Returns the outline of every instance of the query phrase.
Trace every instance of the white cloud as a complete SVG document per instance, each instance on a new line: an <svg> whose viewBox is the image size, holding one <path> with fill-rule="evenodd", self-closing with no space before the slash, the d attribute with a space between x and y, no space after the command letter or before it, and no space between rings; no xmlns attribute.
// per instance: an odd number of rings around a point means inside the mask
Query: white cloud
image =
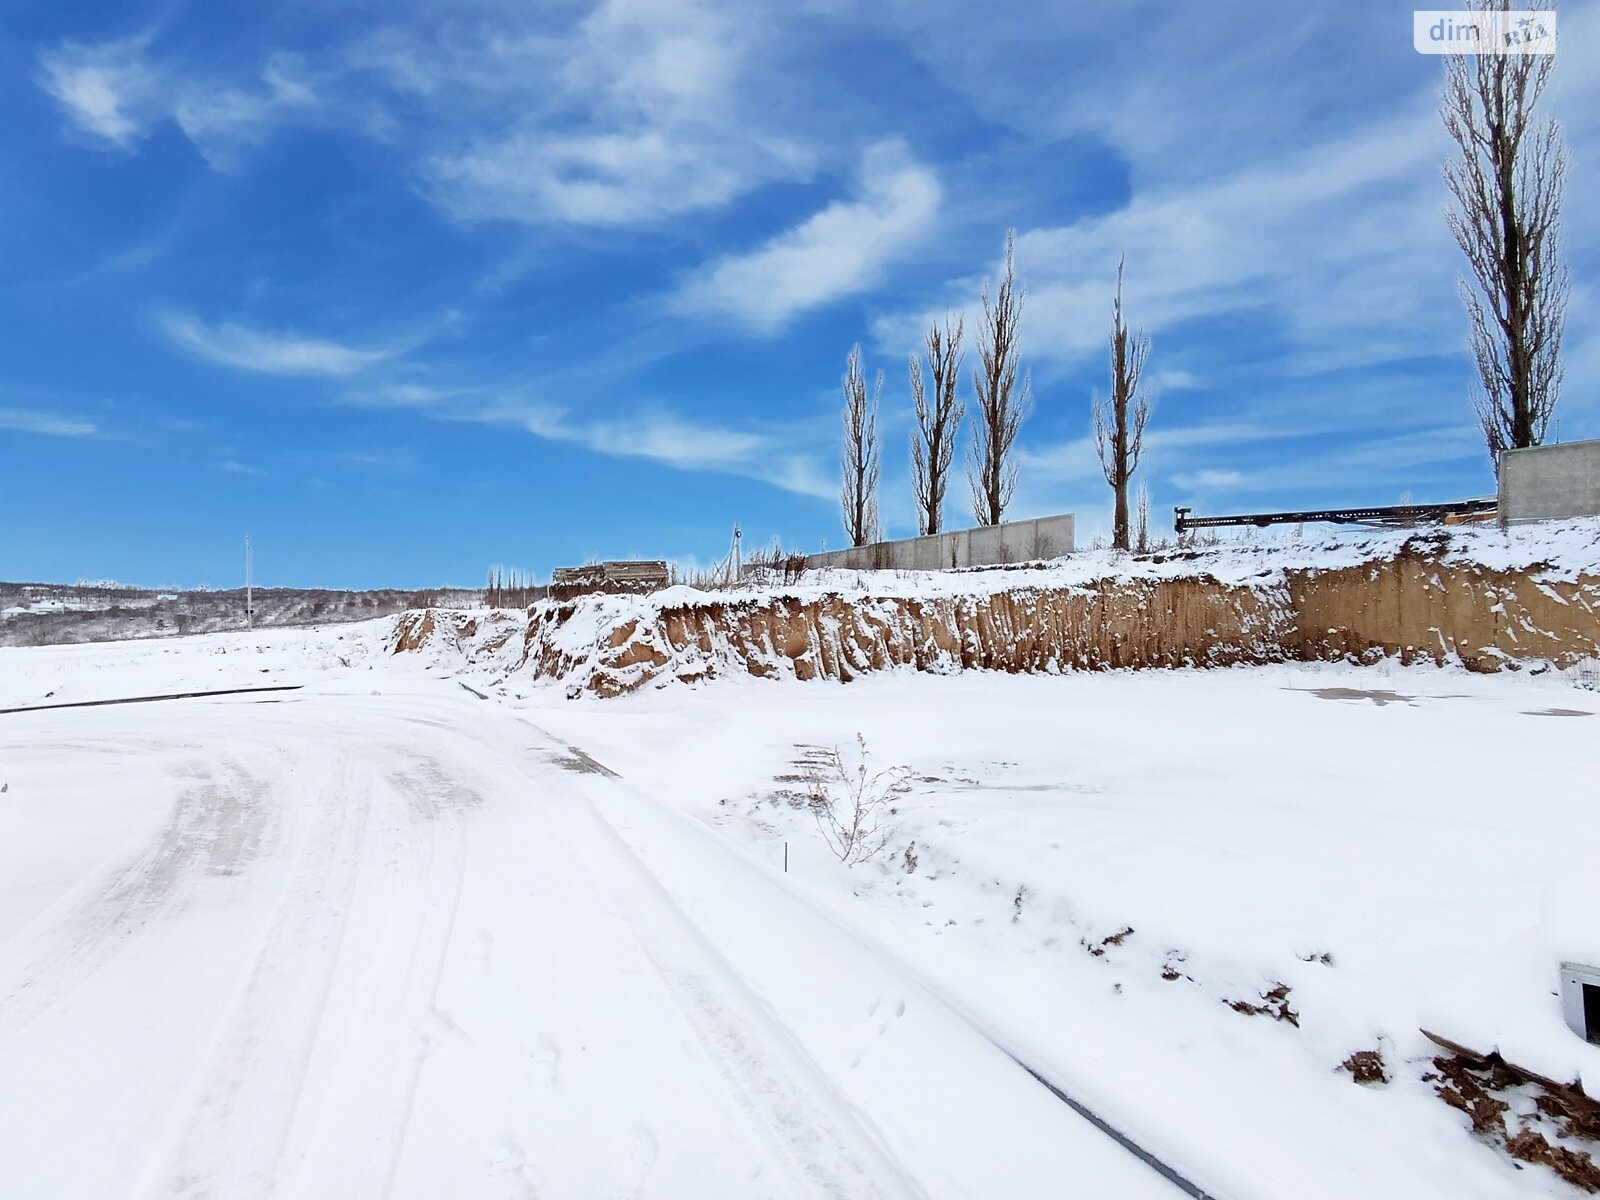
<svg viewBox="0 0 1600 1200"><path fill-rule="evenodd" d="M68 42L40 57L41 85L65 107L71 120L84 131L120 146L125 146L142 134L150 117L149 109L158 90L156 76L142 57L148 39L136 38L91 46Z"/></svg>
<svg viewBox="0 0 1600 1200"><path fill-rule="evenodd" d="M360 349L328 340L309 338L290 333L267 333L229 322L211 326L188 314L169 314L162 318L162 328L175 345L200 359L241 370L272 374L340 377L353 375L397 353L390 349Z"/></svg>
<svg viewBox="0 0 1600 1200"><path fill-rule="evenodd" d="M480 44L448 47L431 55L400 39L373 51L397 85L431 98L439 127L460 126L421 164L428 196L459 219L567 223L608 227L639 225L720 206L765 181L801 177L811 170L811 154L788 137L763 128L760 109L744 97L754 53L771 35L770 14L684 0L605 0L566 34L544 36L497 35Z"/></svg>
<svg viewBox="0 0 1600 1200"><path fill-rule="evenodd" d="M481 144L466 152L433 157L425 169L431 181L430 195L454 215L467 220L501 219L529 223L552 220L595 226L630 226L724 204L751 186L754 177L791 173L797 157L785 148L710 143L653 128L554 137L545 131L527 131Z"/></svg>
<svg viewBox="0 0 1600 1200"><path fill-rule="evenodd" d="M1324 427L1318 424L1280 419L1272 421L1223 421L1202 425L1170 426L1154 422L1143 436L1141 470L1160 466L1168 469L1193 457L1195 451L1211 452L1215 447L1239 448L1303 437ZM1018 447L1025 472L1053 482L1078 482L1103 478L1092 435L1057 443Z"/></svg>
<svg viewBox="0 0 1600 1200"><path fill-rule="evenodd" d="M902 142L888 141L869 148L861 162L855 199L836 201L751 253L726 257L707 266L686 284L674 302L680 309L724 316L761 333L774 333L796 315L876 285L889 264L917 245L933 226L943 194L935 172L911 159Z"/></svg>
<svg viewBox="0 0 1600 1200"><path fill-rule="evenodd" d="M1150 383L1154 394L1195 389L1201 385L1198 377L1191 371L1174 368L1152 370L1150 378Z"/></svg>
<svg viewBox="0 0 1600 1200"><path fill-rule="evenodd" d="M629 421L603 421L577 427L572 431L571 437L594 450L608 455L642 457L662 462L681 469L721 468L731 463L744 463L753 459L767 444L767 439L757 434L724 428L693 425L676 417L659 414L647 414Z"/></svg>
<svg viewBox="0 0 1600 1200"><path fill-rule="evenodd" d="M1461 498L1463 466L1477 463L1482 469L1482 495L1493 491L1493 477L1479 433L1465 421L1456 424L1429 426L1344 444L1313 444L1289 459L1279 456L1261 456L1241 470L1210 468L1174 474L1170 482L1188 494L1235 491L1263 498L1268 506L1282 506L1284 497L1315 494L1325 498L1317 503L1333 506L1356 502L1380 489L1394 502L1410 490L1443 499Z"/></svg>
<svg viewBox="0 0 1600 1200"><path fill-rule="evenodd" d="M37 411L0 408L0 429L46 436L77 438L92 438L100 436L98 427L91 422Z"/></svg>
<svg viewBox="0 0 1600 1200"><path fill-rule="evenodd" d="M695 423L666 412L643 412L630 417L578 422L559 409L514 406L509 418L534 435L549 440L577 444L602 455L648 459L683 471L710 471L755 478L791 492L830 500L837 494L837 485L810 458L793 450L792 439L778 434ZM494 416L493 406L486 413Z"/></svg>
<svg viewBox="0 0 1600 1200"><path fill-rule="evenodd" d="M1178 473L1171 477L1172 483L1185 491L1208 490L1225 490L1238 489L1246 483L1245 477L1240 471L1209 468L1193 472Z"/></svg>
<svg viewBox="0 0 1600 1200"><path fill-rule="evenodd" d="M412 382L389 382L347 394L345 398L352 403L376 407L392 407L427 408L466 394L461 391Z"/></svg>
<svg viewBox="0 0 1600 1200"><path fill-rule="evenodd" d="M216 469L229 473L257 477L267 477L269 473L262 469L236 460L229 459L217 461L213 464Z"/></svg>
<svg viewBox="0 0 1600 1200"><path fill-rule="evenodd" d="M285 57L274 57L261 69L259 77L247 86L215 86L185 87L169 99L171 115L184 133L213 165L223 166L231 162L239 147L263 141L276 127L290 120L320 120L319 98L299 62Z"/></svg>
<svg viewBox="0 0 1600 1200"><path fill-rule="evenodd" d="M691 420L663 408L643 408L629 414L580 417L565 407L531 398L522 391L470 386L447 387L401 382L353 390L344 397L348 402L365 406L407 408L436 419L474 422L520 429L541 439L576 446L610 457L643 459L687 472L714 472L756 479L795 494L830 500L837 496L837 482L819 456L809 451L820 431L796 426L749 428Z"/></svg>
<svg viewBox="0 0 1600 1200"><path fill-rule="evenodd" d="M1124 207L1061 226L1019 231L1016 250L1018 271L1028 288L1023 320L1023 357L1076 367L1103 357L1118 258L1126 255L1125 306L1131 319L1151 329L1159 364L1164 331L1185 320L1233 317L1241 334L1254 327L1288 339L1305 371L1456 352L1460 338L1453 283L1456 259L1440 214L1438 124L1420 98L1404 113L1336 140L1310 145L1265 166L1246 167L1201 183L1182 182L1138 190ZM952 281L934 303L881 317L873 330L883 349L903 352L917 344L927 323L947 309L973 305L979 281L969 278ZM1187 369L1178 378L1186 387L1202 381Z"/></svg>
<svg viewBox="0 0 1600 1200"><path fill-rule="evenodd" d="M228 165L239 146L259 141L285 121L317 119L318 99L300 61L288 56L271 56L255 78L236 84L185 74L171 65L154 60L150 52L151 36L143 36L93 45L69 42L40 54L41 85L64 106L70 119L82 130L120 147L128 147L162 121L173 120L196 147L215 166Z"/></svg>
<svg viewBox="0 0 1600 1200"><path fill-rule="evenodd" d="M1025 474L1059 482L1076 482L1099 478L1101 473L1093 438L1086 436L1055 444L1031 446L1019 442L1018 453L1020 464Z"/></svg>
<svg viewBox="0 0 1600 1200"><path fill-rule="evenodd" d="M300 56L268 52L255 70L221 68L151 46L152 37L88 46L67 42L41 55L41 84L64 105L74 123L107 142L128 146L160 122L172 120L214 166L223 167L285 125L332 125L389 143L408 158L426 197L458 219L621 227L648 224L720 206L764 183L808 177L814 158L755 97L783 50L783 37L772 11L693 0L602 0L586 12L508 8L473 21L439 20L392 26Z"/></svg>

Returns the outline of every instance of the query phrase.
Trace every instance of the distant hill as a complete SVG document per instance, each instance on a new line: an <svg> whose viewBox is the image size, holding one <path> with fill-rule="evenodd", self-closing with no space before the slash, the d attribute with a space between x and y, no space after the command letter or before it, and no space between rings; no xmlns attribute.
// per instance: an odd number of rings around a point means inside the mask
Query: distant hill
<svg viewBox="0 0 1600 1200"><path fill-rule="evenodd" d="M0 583L0 646L31 646L173 636L245 628L245 590L164 590L107 584ZM285 588L256 588L253 594L256 627L275 627L358 621L420 607L471 607L483 603L482 591L453 588L412 590L382 589L363 591Z"/></svg>

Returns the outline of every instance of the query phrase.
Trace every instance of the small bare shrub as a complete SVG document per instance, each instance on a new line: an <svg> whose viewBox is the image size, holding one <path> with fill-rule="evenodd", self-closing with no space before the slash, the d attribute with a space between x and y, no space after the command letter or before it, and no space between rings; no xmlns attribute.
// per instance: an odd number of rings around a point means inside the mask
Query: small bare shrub
<svg viewBox="0 0 1600 1200"><path fill-rule="evenodd" d="M847 764L837 748L821 754L808 770L808 804L821 835L831 852L848 867L874 858L882 852L894 835L892 799L906 788L907 768L895 767L875 772L870 769L868 752L862 735L857 735L857 760L854 765Z"/></svg>
<svg viewBox="0 0 1600 1200"><path fill-rule="evenodd" d="M746 564L743 576L744 581L760 584L780 584L787 585L801 582L807 571L806 554L796 551L785 551L775 538L769 549L755 551Z"/></svg>

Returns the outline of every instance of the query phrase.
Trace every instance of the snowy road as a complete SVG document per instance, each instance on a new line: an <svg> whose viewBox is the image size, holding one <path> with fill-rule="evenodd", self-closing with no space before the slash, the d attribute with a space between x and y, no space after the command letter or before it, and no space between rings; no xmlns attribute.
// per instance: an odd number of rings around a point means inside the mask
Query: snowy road
<svg viewBox="0 0 1600 1200"><path fill-rule="evenodd" d="M0 1176L12 1197L339 1197L1178 1196L1176 1189L1063 1106L973 1027L757 863L513 713L439 680L385 681L382 696L326 680L292 694L20 714L0 718L0 760L10 793L0 798Z"/></svg>

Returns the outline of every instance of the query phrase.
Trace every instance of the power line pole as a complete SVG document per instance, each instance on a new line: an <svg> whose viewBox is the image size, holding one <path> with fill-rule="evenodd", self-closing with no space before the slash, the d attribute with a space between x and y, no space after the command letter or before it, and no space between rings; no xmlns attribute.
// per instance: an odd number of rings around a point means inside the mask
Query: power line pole
<svg viewBox="0 0 1600 1200"><path fill-rule="evenodd" d="M247 534L244 539L245 545L246 608L247 628L253 629L253 609L252 552L251 537Z"/></svg>

